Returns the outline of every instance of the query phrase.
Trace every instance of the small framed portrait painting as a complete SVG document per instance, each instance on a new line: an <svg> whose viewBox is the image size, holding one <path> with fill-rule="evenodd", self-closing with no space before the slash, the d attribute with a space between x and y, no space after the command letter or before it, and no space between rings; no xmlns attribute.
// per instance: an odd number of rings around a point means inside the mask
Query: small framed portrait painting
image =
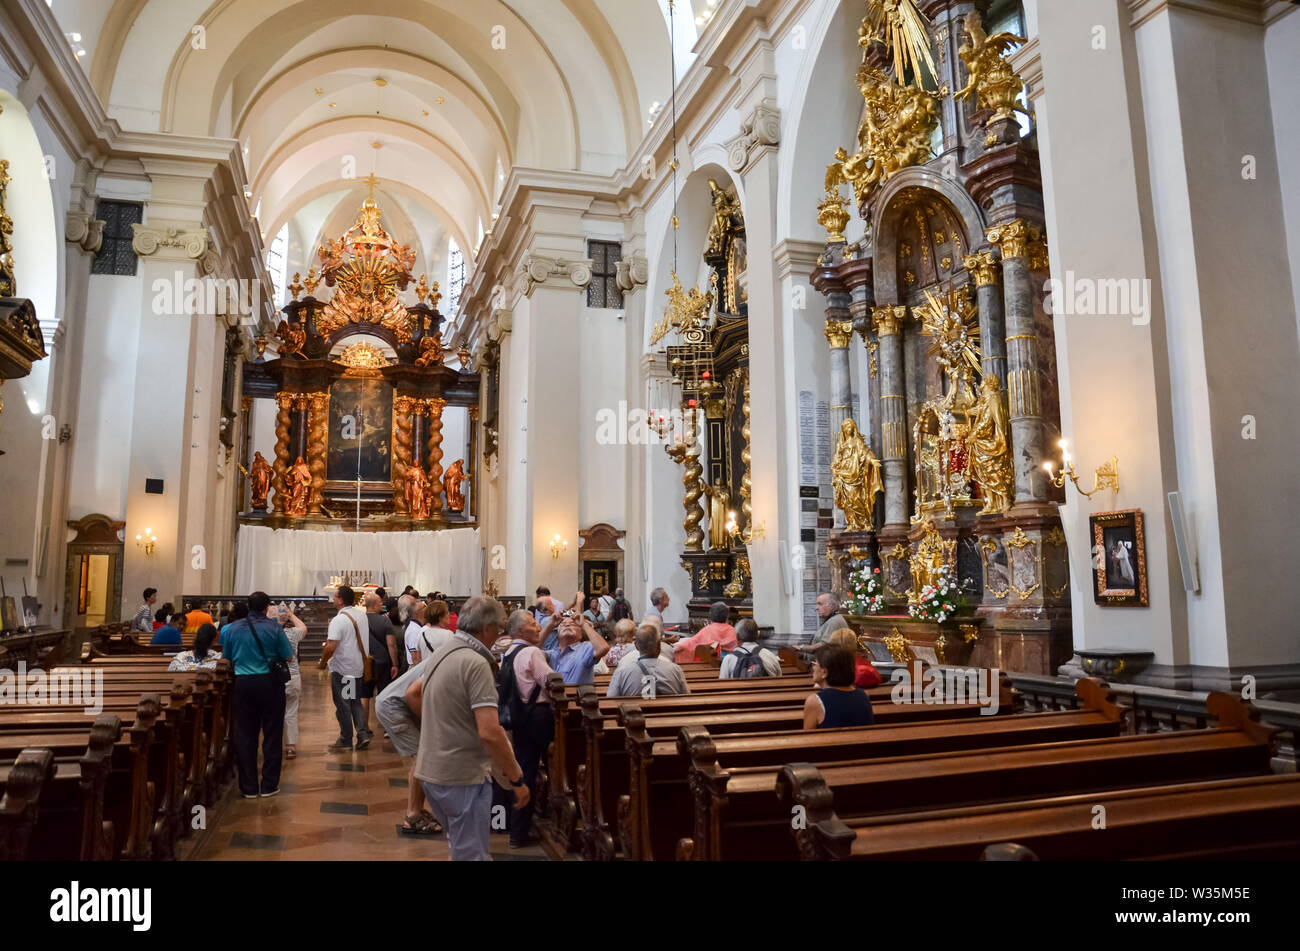
<svg viewBox="0 0 1300 951"><path fill-rule="evenodd" d="M1149 606L1145 556L1145 540L1142 510L1111 511L1090 515L1094 584L1094 600L1098 605L1121 606Z"/></svg>

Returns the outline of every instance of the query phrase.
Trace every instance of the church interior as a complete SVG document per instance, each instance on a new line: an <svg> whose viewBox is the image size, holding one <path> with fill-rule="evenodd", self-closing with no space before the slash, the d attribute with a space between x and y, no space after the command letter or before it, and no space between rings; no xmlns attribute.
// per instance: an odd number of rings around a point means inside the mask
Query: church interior
<svg viewBox="0 0 1300 951"><path fill-rule="evenodd" d="M4 0L0 14L0 860L456 860L472 854L428 780L431 688L411 706L418 758L380 714L384 686L449 649L410 645L433 630L482 653L500 690L524 690L510 645L559 636L534 681L546 721L535 744L517 719L493 771L495 804L528 789L523 832L495 825L484 858L543 861L1159 860L1300 858L1300 624L1282 595L1300 580L1291 549L1300 532L1300 214L1300 140L1300 2L1286 0L732 0ZM282 660L246 660L236 625L290 631L293 728L263 724L246 751L245 713ZM354 596L357 612L391 618L356 673L342 668ZM369 684L353 747L346 690ZM841 699L864 697L866 722L838 720ZM621 694L618 671L637 663L644 677ZM857 686L836 683L843 651ZM1093 833L1100 802L1113 831Z"/></svg>

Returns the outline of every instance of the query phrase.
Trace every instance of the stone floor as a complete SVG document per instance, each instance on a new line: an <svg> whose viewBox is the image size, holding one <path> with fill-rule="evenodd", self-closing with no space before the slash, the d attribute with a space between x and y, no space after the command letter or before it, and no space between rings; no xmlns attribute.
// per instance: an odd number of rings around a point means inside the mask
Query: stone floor
<svg viewBox="0 0 1300 951"><path fill-rule="evenodd" d="M267 799L246 800L239 797L234 783L209 815L208 830L193 836L183 857L192 860L276 861L281 860L449 860L445 836L405 836L398 831L404 815L408 772L371 713L375 739L368 750L343 754L328 754L325 749L339 735L326 672L314 668L302 670L303 690L300 706L300 739L297 759L284 761L279 796ZM546 860L546 855L539 846L509 850L505 834L493 835L492 853L495 860Z"/></svg>

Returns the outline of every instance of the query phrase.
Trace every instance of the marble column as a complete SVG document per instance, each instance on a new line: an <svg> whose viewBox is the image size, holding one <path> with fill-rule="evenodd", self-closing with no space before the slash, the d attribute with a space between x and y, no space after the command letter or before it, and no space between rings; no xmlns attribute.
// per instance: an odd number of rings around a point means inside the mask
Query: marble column
<svg viewBox="0 0 1300 951"><path fill-rule="evenodd" d="M1005 387L1008 399L1015 482L1015 504L1041 502L1046 500L1046 480L1042 468L1042 412L1038 346L1034 315L1034 291L1030 266L1030 244L1040 241L1041 232L1022 218L989 229L987 237L990 243L1000 245L1004 285L1007 379Z"/></svg>
<svg viewBox="0 0 1300 951"><path fill-rule="evenodd" d="M429 456L430 462L428 475L431 484L429 489L430 501L430 518L437 518L441 516L444 507L442 477L443 479L443 467L441 463L444 454L441 446L443 438L443 426L442 413L447 401L439 398L427 400L430 418L429 435Z"/></svg>
<svg viewBox="0 0 1300 951"><path fill-rule="evenodd" d="M286 478L289 466L290 436L294 398L292 394L280 392L275 396L278 409L275 426L276 443L274 452L273 507L276 515L285 515L288 498L288 488Z"/></svg>
<svg viewBox="0 0 1300 951"><path fill-rule="evenodd" d="M971 275L976 286L983 376L996 375L1005 388L1007 363L1006 356L1006 336L1002 294L1000 283L1000 264L997 256L991 248L963 257L963 266Z"/></svg>
<svg viewBox="0 0 1300 951"><path fill-rule="evenodd" d="M308 447L309 455L309 468L312 479L308 515L323 516L322 504L327 465L326 453L329 403L329 392L315 392L306 396L310 406L310 422Z"/></svg>
<svg viewBox="0 0 1300 951"><path fill-rule="evenodd" d="M903 363L902 326L908 309L902 304L873 307L872 318L879 340L879 364L881 395L881 457L885 495L885 525L893 527L905 527L908 523L908 443Z"/></svg>
<svg viewBox="0 0 1300 951"><path fill-rule="evenodd" d="M852 415L852 391L848 349L853 335L853 323L846 319L828 319L823 330L830 348L830 368L831 402L829 410L829 423L832 440L836 439L842 423ZM835 296L846 298L841 309L847 318L847 294ZM828 308L828 315L834 306Z"/></svg>

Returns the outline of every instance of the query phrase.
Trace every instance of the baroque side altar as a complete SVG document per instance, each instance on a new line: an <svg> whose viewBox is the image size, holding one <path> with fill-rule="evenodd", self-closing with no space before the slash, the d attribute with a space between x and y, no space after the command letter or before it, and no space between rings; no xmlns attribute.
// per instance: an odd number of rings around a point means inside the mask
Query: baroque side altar
<svg viewBox="0 0 1300 951"><path fill-rule="evenodd" d="M909 0L863 22L858 41L864 55L855 80L865 106L855 151L836 150L816 213L828 239L811 281L827 300L826 335L831 357L831 432L839 434L832 473L836 502L845 522L827 541L834 588L844 596L862 571L880 580L883 609L851 617L855 629L899 658L912 654L936 661L1052 673L1071 656L1068 561L1056 504L1063 498L1042 475L1043 448L1060 438L1054 334L1042 291L1049 271L1035 127L1017 119L1023 85L1005 55L1024 40L1007 33L985 34L981 13L967 4ZM855 419L851 355L857 337L869 367L859 380L863 419ZM949 583L953 611L928 612L926 594ZM856 241L844 237L851 218L842 187L848 186L863 227ZM898 14L916 28L896 32L886 27Z"/></svg>

